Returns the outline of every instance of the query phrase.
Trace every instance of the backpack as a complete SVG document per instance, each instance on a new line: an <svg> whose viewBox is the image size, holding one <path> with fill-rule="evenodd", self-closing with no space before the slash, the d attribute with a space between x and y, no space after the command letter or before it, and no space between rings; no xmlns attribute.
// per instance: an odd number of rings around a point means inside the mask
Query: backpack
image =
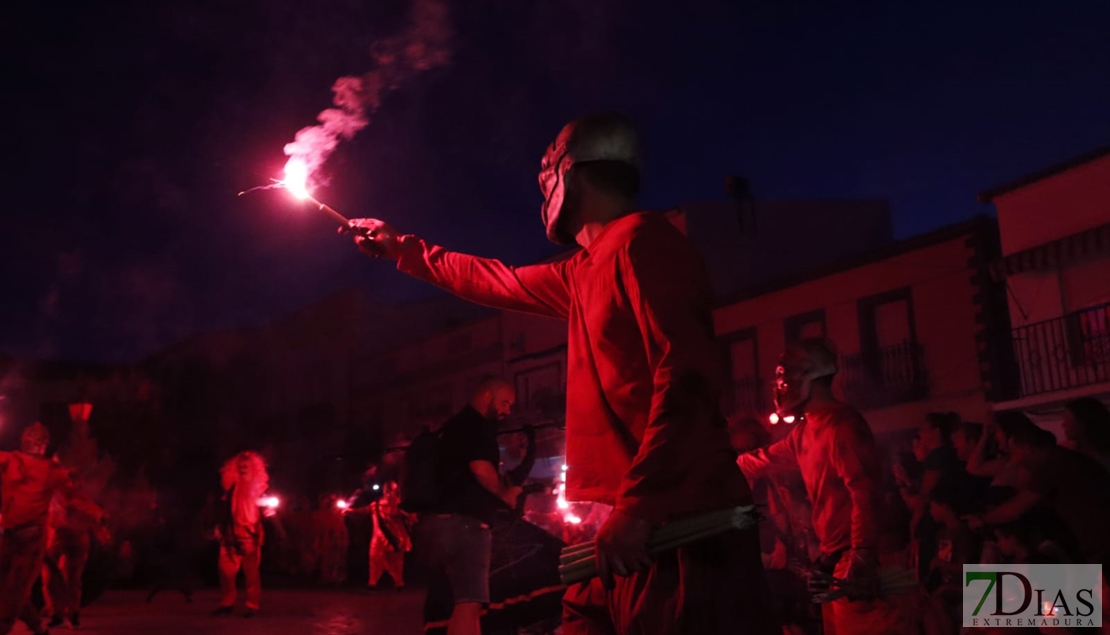
<svg viewBox="0 0 1110 635"><path fill-rule="evenodd" d="M442 440L440 433L422 432L406 447L400 481L401 507L404 511L412 513L428 513L435 512L439 502L438 469L440 447Z"/></svg>

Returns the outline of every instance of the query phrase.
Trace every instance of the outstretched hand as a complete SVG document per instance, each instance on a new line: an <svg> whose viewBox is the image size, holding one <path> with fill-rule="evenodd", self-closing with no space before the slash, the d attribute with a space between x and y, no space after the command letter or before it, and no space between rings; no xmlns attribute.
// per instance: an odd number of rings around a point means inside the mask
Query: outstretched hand
<svg viewBox="0 0 1110 635"><path fill-rule="evenodd" d="M388 223L377 219L351 219L347 226L339 229L340 234L353 233L356 246L365 254L377 258L398 259L400 254L400 246L398 234Z"/></svg>
<svg viewBox="0 0 1110 635"><path fill-rule="evenodd" d="M610 590L615 586L614 576L626 577L649 568L653 562L646 545L653 527L647 521L615 509L600 528L596 539L597 569L603 585Z"/></svg>

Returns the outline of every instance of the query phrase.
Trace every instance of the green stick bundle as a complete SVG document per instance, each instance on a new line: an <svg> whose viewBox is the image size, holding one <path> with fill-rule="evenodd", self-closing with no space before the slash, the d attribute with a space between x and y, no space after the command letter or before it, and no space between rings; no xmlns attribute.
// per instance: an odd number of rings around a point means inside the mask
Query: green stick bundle
<svg viewBox="0 0 1110 635"><path fill-rule="evenodd" d="M735 529L743 529L755 526L757 519L754 506L749 505L697 515L669 522L654 530L649 537L647 548L650 554L657 555ZM563 584L570 585L586 581L597 576L596 542L589 542L566 547L561 553L559 573Z"/></svg>

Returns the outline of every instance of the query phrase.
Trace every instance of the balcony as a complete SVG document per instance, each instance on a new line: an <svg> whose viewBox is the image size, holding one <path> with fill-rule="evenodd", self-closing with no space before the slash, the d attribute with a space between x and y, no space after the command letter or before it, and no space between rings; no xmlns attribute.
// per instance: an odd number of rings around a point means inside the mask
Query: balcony
<svg viewBox="0 0 1110 635"><path fill-rule="evenodd" d="M1026 397L1091 385L1110 381L1110 302L1040 322L1014 328L1012 332L1015 359L1017 364L1020 396Z"/></svg>
<svg viewBox="0 0 1110 635"><path fill-rule="evenodd" d="M903 344L880 348L873 352L842 355L840 359L840 388L846 401L859 408L876 408L923 399L927 392L927 382L921 347L913 342Z"/></svg>

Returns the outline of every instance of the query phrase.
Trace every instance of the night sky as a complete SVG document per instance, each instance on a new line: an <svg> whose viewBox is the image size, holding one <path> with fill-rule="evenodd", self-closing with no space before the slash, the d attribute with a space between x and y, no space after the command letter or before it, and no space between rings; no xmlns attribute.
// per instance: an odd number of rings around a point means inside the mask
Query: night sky
<svg viewBox="0 0 1110 635"><path fill-rule="evenodd" d="M543 150L565 121L590 111L619 107L640 123L647 151L645 207L664 208L686 201L721 198L725 174L747 175L757 196L769 198L889 197L899 238L990 211L974 201L978 191L1110 142L1110 4L1103 0L934 3L802 1L704 2L448 0L454 32L451 63L417 75L387 96L368 127L331 157L317 196L350 216L379 216L445 246L522 264L553 253L540 224L536 173ZM255 326L342 289L358 286L383 303L427 296L430 289L362 256L321 216L296 207L280 190L236 198L236 192L281 174L283 145L329 104L335 78L371 70L371 43L406 29L407 2L266 0L143 2L23 3L5 9L6 108L6 193L0 224L0 351L19 357L132 360L198 330Z"/></svg>

